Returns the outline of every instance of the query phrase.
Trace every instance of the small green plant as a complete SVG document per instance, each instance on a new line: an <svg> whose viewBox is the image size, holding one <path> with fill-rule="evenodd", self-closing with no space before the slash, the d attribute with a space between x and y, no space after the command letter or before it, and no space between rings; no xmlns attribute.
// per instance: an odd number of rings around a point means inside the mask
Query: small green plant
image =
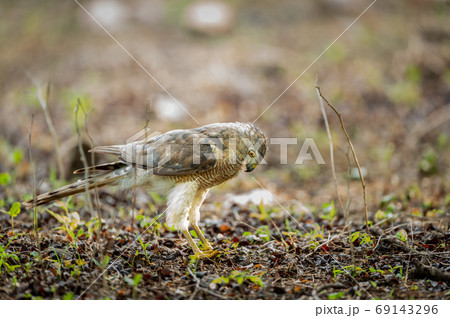
<svg viewBox="0 0 450 318"><path fill-rule="evenodd" d="M390 266L389 272L390 272L401 279L403 278L403 266L398 266L392 267ZM396 273L394 272L399 271Z"/></svg>
<svg viewBox="0 0 450 318"><path fill-rule="evenodd" d="M251 232L247 231L242 234L242 235L248 239L246 240L249 240L251 244L253 244L255 239L255 235Z"/></svg>
<svg viewBox="0 0 450 318"><path fill-rule="evenodd" d="M4 246L0 244L0 275L2 272L2 267L4 266L7 270L8 272L12 272L17 268L21 266L19 265L12 265L9 263L19 261L19 259L15 252L7 252L9 246L18 235L15 235L10 239L6 245L7 246Z"/></svg>
<svg viewBox="0 0 450 318"><path fill-rule="evenodd" d="M160 222L156 221L161 217L161 214L158 215L152 218L153 217L147 217L143 215L139 214L136 218L139 223L139 226L149 233L151 234L155 234L159 236L161 235L161 230L162 226Z"/></svg>
<svg viewBox="0 0 450 318"><path fill-rule="evenodd" d="M98 259L93 258L94 263L102 270L104 270L106 269L108 264L110 260L110 256L109 255L105 255L101 261L96 260Z"/></svg>
<svg viewBox="0 0 450 318"><path fill-rule="evenodd" d="M10 174L6 172L4 173L0 173L0 185L2 186L6 186L11 183L12 179Z"/></svg>
<svg viewBox="0 0 450 318"><path fill-rule="evenodd" d="M364 271L361 267L357 266L350 265L342 267L342 269L336 269L334 265L333 266L333 275L335 280L337 279L340 274L345 273L350 274L349 270L350 271L351 271L352 276L354 277L358 274L363 273Z"/></svg>
<svg viewBox="0 0 450 318"><path fill-rule="evenodd" d="M325 240L324 239L324 232L323 230L318 223L315 223L315 229L311 230L309 230L311 231L302 235L305 236L309 238L310 239L309 244L309 248L313 250L319 246L321 241Z"/></svg>
<svg viewBox="0 0 450 318"><path fill-rule="evenodd" d="M250 232L247 231L243 233L244 238L245 237L253 244L256 238L259 238L267 242L270 240L270 231L267 225L263 225L256 229L254 233Z"/></svg>
<svg viewBox="0 0 450 318"><path fill-rule="evenodd" d="M99 217L93 217L85 224L87 228L87 233L83 233L83 234L87 234L87 237L90 238L94 237L94 233L98 230L101 224L101 223L98 218ZM81 237L81 232L80 235Z"/></svg>
<svg viewBox="0 0 450 318"><path fill-rule="evenodd" d="M364 233L361 235L361 239L360 244L361 246L365 245L372 246L374 245L374 237L371 235Z"/></svg>
<svg viewBox="0 0 450 318"><path fill-rule="evenodd" d="M60 279L61 279L62 269L63 265L61 259L58 254L56 250L52 247L53 251L56 256L56 260L51 259L50 261L54 263L57 271L57 273Z"/></svg>
<svg viewBox="0 0 450 318"><path fill-rule="evenodd" d="M378 221L388 220L389 221L396 219L398 215L399 214L395 213L396 208L394 204L394 203L386 201L383 204L383 200L380 206L385 207L385 210L378 210L375 215L375 219Z"/></svg>
<svg viewBox="0 0 450 318"><path fill-rule="evenodd" d="M296 234L295 232L289 231L290 232L283 231L282 234L289 237L289 241L292 242L294 241L294 237Z"/></svg>
<svg viewBox="0 0 450 318"><path fill-rule="evenodd" d="M263 287L263 283L261 279L261 276L265 273L263 272L259 273L255 275L249 275L249 273L245 271L232 271L230 275L225 277L226 276L222 276L213 280L211 283L218 284L227 284L233 281L240 285L244 283L244 281L248 281L254 283L260 287Z"/></svg>
<svg viewBox="0 0 450 318"><path fill-rule="evenodd" d="M393 287L390 291L388 298L393 298L393 293L394 295L395 290Z"/></svg>
<svg viewBox="0 0 450 318"><path fill-rule="evenodd" d="M360 235L360 231L355 231L357 232L352 233L349 238L349 242L352 243L358 239Z"/></svg>
<svg viewBox="0 0 450 318"><path fill-rule="evenodd" d="M267 242L270 240L270 231L268 226L266 225L262 225L264 226L260 226L255 232L256 235L260 238Z"/></svg>
<svg viewBox="0 0 450 318"><path fill-rule="evenodd" d="M258 209L260 213L260 220L271 220L270 211L266 209L262 201L261 202L258 207Z"/></svg>
<svg viewBox="0 0 450 318"><path fill-rule="evenodd" d="M403 242L407 243L408 239L408 235L406 231L404 229L400 229L402 230L397 231L395 235L397 239L398 239Z"/></svg>
<svg viewBox="0 0 450 318"><path fill-rule="evenodd" d="M35 264L31 261L28 261L30 262L27 262L24 266L26 272L28 275L30 271L33 264Z"/></svg>
<svg viewBox="0 0 450 318"><path fill-rule="evenodd" d="M386 195L381 198L380 207L383 208L384 208L390 203L397 199L397 198L395 194L390 194Z"/></svg>
<svg viewBox="0 0 450 318"><path fill-rule="evenodd" d="M334 201L331 201L333 202L323 204L322 206L322 210L321 219L327 220L333 223L336 219L337 210L335 208Z"/></svg>
<svg viewBox="0 0 450 318"><path fill-rule="evenodd" d="M10 156L11 157L11 161L16 165L21 163L23 159L24 155L23 150L19 148L15 148L12 152Z"/></svg>
<svg viewBox="0 0 450 318"><path fill-rule="evenodd" d="M336 300L344 298L345 294L345 292L341 291L339 292L337 292L328 294L328 299L331 300Z"/></svg>
<svg viewBox="0 0 450 318"><path fill-rule="evenodd" d="M419 165L419 171L424 175L432 175L437 174L438 171L437 154L434 150L430 149L422 153L421 158L418 165Z"/></svg>
<svg viewBox="0 0 450 318"><path fill-rule="evenodd" d="M137 274L132 278L131 278L127 276L124 277L124 281L129 284L132 288L132 293L133 299L137 299L137 288L141 281L143 276L141 275L143 274Z"/></svg>
<svg viewBox="0 0 450 318"><path fill-rule="evenodd" d="M151 263L147 252L147 248L151 242L144 243L140 236L138 236L138 239L145 256L146 260L150 263Z"/></svg>
<svg viewBox="0 0 450 318"><path fill-rule="evenodd" d="M337 279L338 275L343 273L345 271L338 269L337 268L336 270L335 265L333 265L333 275L335 280Z"/></svg>
<svg viewBox="0 0 450 318"><path fill-rule="evenodd" d="M372 267L370 267L369 270L369 272L375 273L379 273L384 274L384 271L382 270L376 269Z"/></svg>
<svg viewBox="0 0 450 318"><path fill-rule="evenodd" d="M80 222L80 217L78 212L73 212L69 213L67 209L65 209L66 215L60 215L55 213L47 208L47 212L51 215L62 225L57 228L64 230L67 234L74 245L77 246L77 240L80 236L84 235L84 230L80 227L76 233L76 231Z"/></svg>
<svg viewBox="0 0 450 318"><path fill-rule="evenodd" d="M264 206L263 202L261 202L257 207L256 205L257 212L253 212L249 215L252 217L257 218L261 221L267 221L271 220L273 216L279 213L280 211L278 208L272 207L269 208ZM252 211L256 207L252 205Z"/></svg>
<svg viewBox="0 0 450 318"><path fill-rule="evenodd" d="M74 293L72 292L67 292L67 293L63 295L62 300L73 300L74 298Z"/></svg>
<svg viewBox="0 0 450 318"><path fill-rule="evenodd" d="M21 203L17 202L15 202L11 207L9 211L10 212L8 212L1 210L0 211L1 212L10 215L11 219L12 229L13 234L14 232L14 218L20 214L21 210Z"/></svg>
<svg viewBox="0 0 450 318"><path fill-rule="evenodd" d="M40 262L42 260L40 255L39 252L35 251L32 251L31 253L30 251L30 255L33 257L36 262Z"/></svg>
<svg viewBox="0 0 450 318"><path fill-rule="evenodd" d="M352 274L353 278L354 277L358 274L363 273L364 271L360 266L348 265L349 266L344 266L343 269L346 270L350 270Z"/></svg>
<svg viewBox="0 0 450 318"><path fill-rule="evenodd" d="M25 298L33 300L43 300L43 297L41 296L33 296L29 293L25 293L24 296Z"/></svg>
<svg viewBox="0 0 450 318"><path fill-rule="evenodd" d="M349 236L349 243L352 243L356 241L357 240L359 240L359 245L362 246L367 245L372 246L374 242L374 237L365 233L361 233L360 231L356 231Z"/></svg>

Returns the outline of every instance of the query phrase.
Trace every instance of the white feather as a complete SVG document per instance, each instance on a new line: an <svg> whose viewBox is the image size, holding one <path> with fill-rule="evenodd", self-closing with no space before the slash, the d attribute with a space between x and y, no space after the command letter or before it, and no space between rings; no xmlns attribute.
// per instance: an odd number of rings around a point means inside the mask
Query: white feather
<svg viewBox="0 0 450 318"><path fill-rule="evenodd" d="M170 192L168 196L168 200L167 215L166 221L169 227L173 226L177 230L184 230L188 229L189 224L188 219L189 211L198 188L197 183L195 182L187 182L176 185Z"/></svg>

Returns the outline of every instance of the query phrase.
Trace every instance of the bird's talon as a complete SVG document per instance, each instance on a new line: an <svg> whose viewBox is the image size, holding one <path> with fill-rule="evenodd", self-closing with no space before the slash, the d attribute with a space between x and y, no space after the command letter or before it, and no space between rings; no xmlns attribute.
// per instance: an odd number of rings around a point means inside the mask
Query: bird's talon
<svg viewBox="0 0 450 318"><path fill-rule="evenodd" d="M195 256L199 259L211 258L215 256L221 252L211 249L209 250L204 250L199 253L195 253Z"/></svg>
<svg viewBox="0 0 450 318"><path fill-rule="evenodd" d="M204 252L211 251L213 250L213 247L209 244L205 245L204 245L202 249Z"/></svg>

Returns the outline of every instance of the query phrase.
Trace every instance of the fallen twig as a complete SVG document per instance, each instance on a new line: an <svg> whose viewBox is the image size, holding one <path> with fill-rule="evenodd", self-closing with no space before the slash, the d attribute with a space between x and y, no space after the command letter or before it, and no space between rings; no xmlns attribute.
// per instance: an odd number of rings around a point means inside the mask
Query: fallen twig
<svg viewBox="0 0 450 318"><path fill-rule="evenodd" d="M401 241L394 236L388 235L384 236L381 240L381 238L384 234L380 228L375 227L371 227L370 231L374 236L379 236L381 241L388 244L391 248L398 249L405 253L408 253L410 258L412 263L415 267L410 273L410 276L418 278L426 278L437 281L450 281L450 273L434 267L423 264L422 262L416 259L412 259L411 260L412 256L417 256L421 254L420 252L417 252L411 248L405 243Z"/></svg>
<svg viewBox="0 0 450 318"><path fill-rule="evenodd" d="M410 274L412 277L421 278L425 278L430 279L436 281L443 281L450 282L450 273L434 267L426 265L421 262L417 260L413 260L412 262L415 267L416 268L412 269Z"/></svg>

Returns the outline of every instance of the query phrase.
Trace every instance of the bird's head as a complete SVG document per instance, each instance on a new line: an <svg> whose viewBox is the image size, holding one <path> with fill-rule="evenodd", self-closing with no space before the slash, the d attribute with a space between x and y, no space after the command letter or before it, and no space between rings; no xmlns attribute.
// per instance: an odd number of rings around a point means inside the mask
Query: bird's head
<svg viewBox="0 0 450 318"><path fill-rule="evenodd" d="M257 126L253 124L249 124L250 128L248 134L247 133L248 138L245 142L245 148L247 152L244 161L245 172L250 172L254 170L261 162L265 156L268 146L267 138Z"/></svg>

